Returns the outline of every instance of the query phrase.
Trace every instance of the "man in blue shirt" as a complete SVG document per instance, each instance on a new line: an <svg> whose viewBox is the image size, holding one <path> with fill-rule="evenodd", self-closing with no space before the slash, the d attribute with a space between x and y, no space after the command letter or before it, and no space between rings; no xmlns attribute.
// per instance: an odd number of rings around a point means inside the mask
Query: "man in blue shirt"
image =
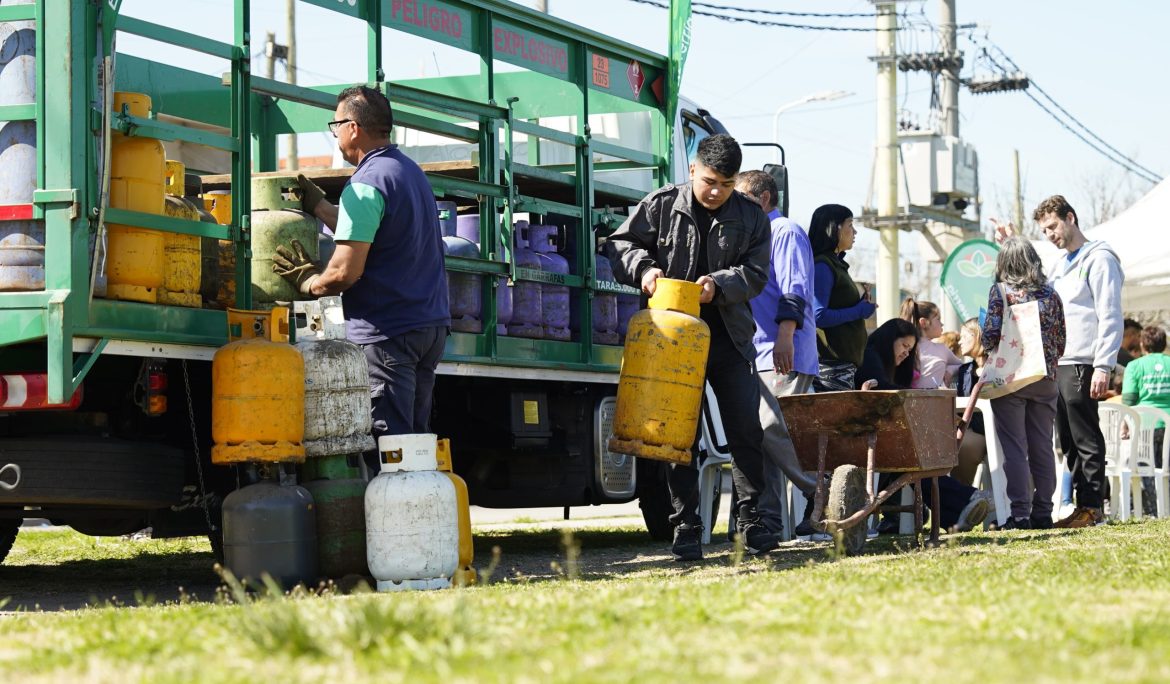
<svg viewBox="0 0 1170 684"><path fill-rule="evenodd" d="M343 190L338 207L324 200L324 193L303 175L298 177L305 194L302 206L334 230L336 251L323 271L308 259L301 244L278 248L273 270L293 283L306 298L342 294L348 339L362 347L369 366L374 438L384 435L428 432L435 370L443 352L450 323L447 285L437 207L430 184L422 170L389 141L394 118L390 102L381 91L358 85L340 92L334 120L329 125L344 159L357 167ZM377 472L376 454L368 454L367 463Z"/></svg>
<svg viewBox="0 0 1170 684"><path fill-rule="evenodd" d="M762 292L750 301L756 328L753 341L757 354L756 363L761 383L760 419L764 432L763 448L766 456L765 488L760 497L759 511L764 522L773 532L779 532L781 526L783 474L810 497L816 482L800 469L794 448L776 398L808 392L818 372L815 319L813 314L812 251L808 236L800 226L781 214L777 207L778 190L773 178L764 171L752 170L738 175L736 190L759 203L771 222L770 263L767 281ZM806 517L796 534L812 534Z"/></svg>

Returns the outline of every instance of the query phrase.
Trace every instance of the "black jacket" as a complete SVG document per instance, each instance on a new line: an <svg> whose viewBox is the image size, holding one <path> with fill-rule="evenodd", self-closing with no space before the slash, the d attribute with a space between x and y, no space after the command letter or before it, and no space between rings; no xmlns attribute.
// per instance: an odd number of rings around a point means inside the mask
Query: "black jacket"
<svg viewBox="0 0 1170 684"><path fill-rule="evenodd" d="M610 259L615 277L619 283L639 288L645 271L655 267L662 269L666 277L693 282L703 275L710 275L718 286L713 304L717 306L730 337L747 360L754 360L756 355L752 342L755 325L748 302L762 291L767 280L769 264L770 223L759 206L735 190L713 221L707 241L709 274L697 273L699 237L691 206L693 196L691 182L681 185L668 185L650 194L641 201L623 224L607 241L604 254Z"/></svg>

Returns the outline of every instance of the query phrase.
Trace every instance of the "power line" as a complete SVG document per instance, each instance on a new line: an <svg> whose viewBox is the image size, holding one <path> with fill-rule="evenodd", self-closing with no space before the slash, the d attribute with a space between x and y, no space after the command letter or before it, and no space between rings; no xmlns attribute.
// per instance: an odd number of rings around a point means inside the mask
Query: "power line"
<svg viewBox="0 0 1170 684"><path fill-rule="evenodd" d="M898 30L873 27L846 27L800 24L758 19L721 14L702 10L692 10L692 14L709 17L732 23L744 23L767 27L789 28L820 31L843 32L864 32L868 33L881 31ZM669 3L654 0L630 0L630 2L656 7L660 9L669 9Z"/></svg>
<svg viewBox="0 0 1170 684"><path fill-rule="evenodd" d="M1138 169L1153 177L1158 177L1157 173L1145 167L1127 156L1119 150L1108 143L1082 123L1036 83L1034 79L1030 79L1030 85L1071 121L1079 127L1089 136L1121 158ZM991 46L1003 57L1006 62L1018 72L1023 70L994 42L988 41Z"/></svg>
<svg viewBox="0 0 1170 684"><path fill-rule="evenodd" d="M1145 167L1105 141L1074 116L1036 83L1034 79L1029 79L1029 86L1038 92L1069 121L1066 121L1028 90L1023 91L1031 100L1064 128L1101 155L1142 179L1155 184L1161 181L1161 175ZM992 48L1018 73L1022 73L1022 69L997 44L985 38L986 46L981 46L984 54L990 64L1001 71L1006 78L1011 76L1007 68L987 52L987 45ZM975 38L971 37L972 42L978 42ZM1081 130L1076 130L1073 125Z"/></svg>
<svg viewBox="0 0 1170 684"><path fill-rule="evenodd" d="M726 10L775 16L809 17L818 18L876 18L877 13L828 13L802 12L748 8L699 2L693 2L692 7L704 7L709 9Z"/></svg>

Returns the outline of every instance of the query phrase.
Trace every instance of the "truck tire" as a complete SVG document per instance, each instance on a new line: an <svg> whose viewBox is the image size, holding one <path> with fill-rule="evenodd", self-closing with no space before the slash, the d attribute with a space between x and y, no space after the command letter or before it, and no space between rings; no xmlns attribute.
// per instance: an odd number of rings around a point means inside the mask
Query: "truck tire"
<svg viewBox="0 0 1170 684"><path fill-rule="evenodd" d="M18 518L0 518L0 563L2 563L11 549L13 545L23 521Z"/></svg>
<svg viewBox="0 0 1170 684"><path fill-rule="evenodd" d="M155 509L169 506L181 501L185 460L182 451L164 445L111 439L34 437L0 439L0 461L17 463L22 469L21 486L14 491L0 491L0 505L46 505L112 507L136 509Z"/></svg>
<svg viewBox="0 0 1170 684"><path fill-rule="evenodd" d="M650 537L657 541L670 541L673 537L673 526L668 519L673 512L667 481L669 465L658 461L638 459L636 466L637 470L637 491L641 512Z"/></svg>

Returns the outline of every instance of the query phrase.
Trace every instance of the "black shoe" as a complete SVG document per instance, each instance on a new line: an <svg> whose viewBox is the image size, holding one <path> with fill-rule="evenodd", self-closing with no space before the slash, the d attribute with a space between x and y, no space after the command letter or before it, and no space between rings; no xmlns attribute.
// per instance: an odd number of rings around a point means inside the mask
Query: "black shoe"
<svg viewBox="0 0 1170 684"><path fill-rule="evenodd" d="M877 531L879 535L895 535L899 534L899 521L896 515L892 515L887 517L882 517L877 527Z"/></svg>
<svg viewBox="0 0 1170 684"><path fill-rule="evenodd" d="M1045 530L1052 529L1054 525L1054 522L1051 516L1045 517L1036 517L1034 516L1029 519L1030 529L1039 530Z"/></svg>
<svg viewBox="0 0 1170 684"><path fill-rule="evenodd" d="M751 555L760 555L776 549L779 544L778 537L773 533L761 522L757 520L743 523L738 530L746 552Z"/></svg>
<svg viewBox="0 0 1170 684"><path fill-rule="evenodd" d="M703 527L699 525L681 524L675 528L672 553L677 561L690 561L701 560L703 556L701 542Z"/></svg>
<svg viewBox="0 0 1170 684"><path fill-rule="evenodd" d="M800 522L794 529L795 536L810 536L817 533L812 524L811 518L814 506L812 500L806 497L805 505L802 518Z"/></svg>
<svg viewBox="0 0 1170 684"><path fill-rule="evenodd" d="M1005 523L998 528L1000 530L1021 530L1032 529L1032 523L1030 518L1017 518L1009 516Z"/></svg>

